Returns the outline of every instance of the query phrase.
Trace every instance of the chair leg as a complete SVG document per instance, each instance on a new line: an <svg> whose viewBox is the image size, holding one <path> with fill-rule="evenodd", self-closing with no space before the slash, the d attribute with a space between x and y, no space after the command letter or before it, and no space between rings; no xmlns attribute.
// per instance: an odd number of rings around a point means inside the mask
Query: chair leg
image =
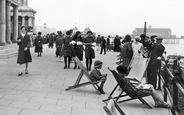
<svg viewBox="0 0 184 115"><path fill-rule="evenodd" d="M148 107L152 109L152 107L142 98L138 98L142 103L147 105Z"/></svg>

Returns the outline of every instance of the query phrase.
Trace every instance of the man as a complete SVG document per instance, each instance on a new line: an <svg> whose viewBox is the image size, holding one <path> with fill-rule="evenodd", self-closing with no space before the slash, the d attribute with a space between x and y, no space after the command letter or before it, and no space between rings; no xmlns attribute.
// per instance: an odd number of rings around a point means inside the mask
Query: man
<svg viewBox="0 0 184 115"><path fill-rule="evenodd" d="M163 37L162 39L162 37L156 37L155 40L156 38L156 43L155 43L151 46L150 59L150 60L148 64L147 73L147 81L148 83L153 85L156 90L157 86L157 76L159 68L161 65L161 58L165 50L165 48L162 44Z"/></svg>
<svg viewBox="0 0 184 115"><path fill-rule="evenodd" d="M106 41L103 35L102 37L101 40L102 38L101 43L101 49L100 54L102 54L104 50L104 54L106 55Z"/></svg>
<svg viewBox="0 0 184 115"><path fill-rule="evenodd" d="M101 36L99 34L96 40L97 52L99 50L101 41Z"/></svg>
<svg viewBox="0 0 184 115"><path fill-rule="evenodd" d="M107 51L111 51L110 46L110 35L108 35L107 40Z"/></svg>

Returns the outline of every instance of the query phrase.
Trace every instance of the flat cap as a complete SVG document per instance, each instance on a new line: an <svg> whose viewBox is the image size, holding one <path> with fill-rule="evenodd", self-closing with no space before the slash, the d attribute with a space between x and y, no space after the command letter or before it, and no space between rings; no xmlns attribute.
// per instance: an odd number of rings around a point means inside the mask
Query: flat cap
<svg viewBox="0 0 184 115"><path fill-rule="evenodd" d="M154 39L159 40L163 40L163 38L161 37L157 37Z"/></svg>

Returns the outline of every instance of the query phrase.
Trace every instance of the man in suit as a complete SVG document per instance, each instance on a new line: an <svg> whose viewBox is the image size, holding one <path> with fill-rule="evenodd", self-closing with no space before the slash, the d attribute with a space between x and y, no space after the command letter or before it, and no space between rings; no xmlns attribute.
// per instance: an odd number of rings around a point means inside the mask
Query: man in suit
<svg viewBox="0 0 184 115"><path fill-rule="evenodd" d="M149 64L148 62L147 75L147 81L148 83L153 85L156 90L157 87L157 76L159 68L161 65L161 58L165 50L165 48L162 44L162 42L163 38L161 37L155 37L156 41L156 43L155 43L151 46L150 59Z"/></svg>

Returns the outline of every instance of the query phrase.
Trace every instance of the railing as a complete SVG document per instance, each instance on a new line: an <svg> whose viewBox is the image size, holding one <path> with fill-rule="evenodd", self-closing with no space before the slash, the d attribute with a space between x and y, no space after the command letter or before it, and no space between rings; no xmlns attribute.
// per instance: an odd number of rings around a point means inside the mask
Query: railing
<svg viewBox="0 0 184 115"><path fill-rule="evenodd" d="M164 64L162 70L160 71L158 77L159 75L159 82L158 89L161 89L161 84L163 84L164 94L164 101L168 102L168 97L172 105L172 107L171 111L173 115L179 115L180 111L178 101L179 101L178 97L179 93L178 91L180 90L182 95L184 96L184 89L181 85L181 72L178 67L180 66L176 64L178 63L173 63L175 64L171 66L173 67L171 67L168 63ZM172 88L171 88L168 86L172 86ZM175 61L177 61L176 59ZM171 90L172 89L172 92Z"/></svg>

